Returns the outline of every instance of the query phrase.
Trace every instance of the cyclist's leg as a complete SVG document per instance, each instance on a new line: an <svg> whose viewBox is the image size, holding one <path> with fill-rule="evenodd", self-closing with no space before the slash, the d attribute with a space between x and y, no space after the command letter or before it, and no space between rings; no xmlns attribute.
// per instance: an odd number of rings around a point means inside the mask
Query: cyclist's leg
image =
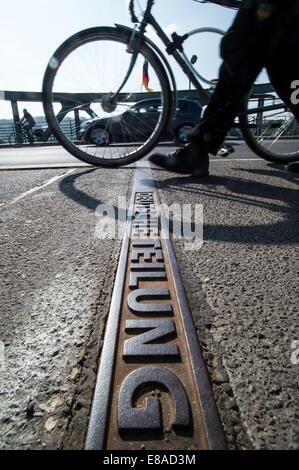
<svg viewBox="0 0 299 470"><path fill-rule="evenodd" d="M292 86L297 81L297 90L299 86L298 51L299 53L299 33L297 26L299 19L299 11L296 21L292 21L285 35L275 49L274 54L269 59L267 66L268 73L272 84L280 98L288 105L298 121L299 121L299 92Z"/></svg>
<svg viewBox="0 0 299 470"><path fill-rule="evenodd" d="M29 129L30 135L30 143L33 144L34 144L34 136L33 131L31 125Z"/></svg>
<svg viewBox="0 0 299 470"><path fill-rule="evenodd" d="M262 66L262 54L257 54L254 10L252 6L239 10L232 26L223 39L221 47L221 53L223 60L220 72L220 76L215 90L200 122L189 135L191 141L191 145L167 156L158 153L151 156L151 161L160 167L181 172L185 170L197 176L209 176L209 153L217 153L227 133L232 126L235 117L241 108L244 95L249 91Z"/></svg>
<svg viewBox="0 0 299 470"><path fill-rule="evenodd" d="M267 66L268 73L272 84L280 98L287 104L293 113L299 123L299 93L292 86L295 81L298 91L299 79L298 63L297 59L299 46L299 34L296 23L298 24L299 18L299 10L296 15L293 16L294 22L293 20L284 39L277 48L276 53L271 57ZM299 173L299 162L292 162L287 168L290 172Z"/></svg>
<svg viewBox="0 0 299 470"><path fill-rule="evenodd" d="M31 138L30 134L29 127L28 125L24 125L24 128L25 132L28 142L30 142Z"/></svg>
<svg viewBox="0 0 299 470"><path fill-rule="evenodd" d="M242 110L244 98L246 97L259 73L268 62L269 54L273 40L282 31L286 30L286 20L289 14L288 6L291 7L293 0L284 0L283 4L274 0L270 0L266 3L261 0L245 0L232 26L222 41L221 53L223 60L218 83L209 103L200 122L189 135L191 139L190 149L184 149L168 156L169 161L161 154L156 154L150 159L156 164L168 169L175 168L180 172L188 156L192 166L196 165L203 174L208 174L208 153L217 153L227 133L232 126L236 115ZM192 160L195 153L197 157L197 161Z"/></svg>
<svg viewBox="0 0 299 470"><path fill-rule="evenodd" d="M256 25L255 14L255 9L252 4L250 7L241 9L238 13L231 27L224 37L221 44L221 55L223 60L217 85L201 121L197 127L191 132L190 137L205 143L206 147L210 153L216 154L233 124L235 117L241 110L243 97L249 92L255 80L263 66L262 52L257 48L257 30L259 25Z"/></svg>
<svg viewBox="0 0 299 470"><path fill-rule="evenodd" d="M30 125L26 125L24 126L27 137L28 140L30 144L33 144L34 142L34 135L33 137L32 129Z"/></svg>
<svg viewBox="0 0 299 470"><path fill-rule="evenodd" d="M212 97L210 102L205 111L201 121L197 127L189 134L191 139L198 140L205 144L208 151L216 155L224 140L227 134L233 125L236 115L241 111L244 97L249 93L254 82L262 68L262 65L254 61L250 72L247 67L238 67L238 73L234 74L234 80L232 80L232 76L222 67L219 78L219 82ZM242 70L244 74L242 77Z"/></svg>
<svg viewBox="0 0 299 470"><path fill-rule="evenodd" d="M232 126L236 115L241 111L244 98L250 90L256 78L266 63L273 36L281 29L280 23L283 15L288 15L288 9L284 10L278 7L274 0L268 2L269 16L262 9L260 12L260 1L248 2L248 9L244 1L244 8L240 10L232 26L223 39L221 50L223 62L220 72L219 80L214 93L201 121L191 134L191 137L198 141L204 142L207 149L210 153L217 153L226 135ZM261 17L261 11L265 16Z"/></svg>

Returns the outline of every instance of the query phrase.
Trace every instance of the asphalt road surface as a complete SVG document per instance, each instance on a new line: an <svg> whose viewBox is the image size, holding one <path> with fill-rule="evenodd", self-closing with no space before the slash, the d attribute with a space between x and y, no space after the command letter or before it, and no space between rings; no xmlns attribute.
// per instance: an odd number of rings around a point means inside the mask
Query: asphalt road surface
<svg viewBox="0 0 299 470"><path fill-rule="evenodd" d="M103 203L121 213L118 197L129 200L135 167L111 170L84 167L59 148L0 149L0 224L1 250L0 343L0 447L4 449L82 449L94 385L97 365L122 240L99 240L97 234L98 220L95 209ZM186 251L183 241L175 240L174 245L184 284L209 369L229 448L282 449L299 449L298 408L298 365L292 347L299 338L298 317L298 178L280 166L269 164L251 154L243 144L229 160L213 159L211 166L212 178L200 181L153 168L153 172L162 202L169 204L204 204L204 245L200 250Z"/></svg>
<svg viewBox="0 0 299 470"><path fill-rule="evenodd" d="M0 169L29 169L58 168L70 168L86 166L86 164L76 159L61 147L59 146L38 146L28 147L30 146L22 148L0 148ZM235 144L235 153L233 154L233 158L242 159L259 159L256 155L252 153L244 143L239 142ZM161 148L163 152L173 151L174 147L171 145L168 147L164 145Z"/></svg>

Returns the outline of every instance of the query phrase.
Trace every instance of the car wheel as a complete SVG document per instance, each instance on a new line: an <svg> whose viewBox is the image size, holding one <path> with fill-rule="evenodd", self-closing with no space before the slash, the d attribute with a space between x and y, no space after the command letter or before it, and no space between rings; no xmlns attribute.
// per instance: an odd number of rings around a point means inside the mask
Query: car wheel
<svg viewBox="0 0 299 470"><path fill-rule="evenodd" d="M176 140L178 144L185 144L189 142L189 134L194 127L192 124L184 124L177 129L176 134Z"/></svg>
<svg viewBox="0 0 299 470"><path fill-rule="evenodd" d="M109 133L104 129L102 128L96 128L92 131L90 139L92 143L98 146L105 146L109 145L110 141Z"/></svg>

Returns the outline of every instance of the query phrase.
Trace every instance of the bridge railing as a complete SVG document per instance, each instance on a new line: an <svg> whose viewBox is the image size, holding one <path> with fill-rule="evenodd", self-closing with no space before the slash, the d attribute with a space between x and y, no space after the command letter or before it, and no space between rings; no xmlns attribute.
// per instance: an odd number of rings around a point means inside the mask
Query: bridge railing
<svg viewBox="0 0 299 470"><path fill-rule="evenodd" d="M0 144L5 144L9 142L9 137L14 131L15 127L13 123L11 122L2 122L0 126Z"/></svg>
<svg viewBox="0 0 299 470"><path fill-rule="evenodd" d="M15 124L12 122L5 123L0 123L0 145L6 144L10 144L10 136L15 136L17 132ZM75 122L70 119L61 123L61 128L66 136L72 140L77 140L77 131ZM53 143L58 142L52 134L47 140L48 143ZM46 123L43 125L38 125L35 127L42 127L45 132L47 128ZM40 141L43 141L42 137Z"/></svg>
<svg viewBox="0 0 299 470"><path fill-rule="evenodd" d="M90 107L91 103L98 101L103 94L99 93L94 94L90 93L54 93L53 97L53 101L60 104L61 108L57 116L57 118L64 133L73 140L79 139L80 118L79 113L84 111L93 119L94 113ZM19 107L19 103L42 103L42 93L38 92L6 91L0 91L0 100L9 101L11 105L13 122L6 124L0 125L0 143L8 143L10 134L19 128L18 124L20 120ZM133 94L120 94L119 98L121 101L134 103L149 98L148 93L144 92ZM178 91L178 97L188 99L199 99L195 90ZM44 135L43 139L47 142L51 142L55 141L49 130L45 129ZM46 121L39 120L37 127L46 126ZM160 96L156 93L152 93L150 98L154 98ZM19 144L23 144L23 138L19 138ZM20 137L20 130L18 133Z"/></svg>
<svg viewBox="0 0 299 470"><path fill-rule="evenodd" d="M84 111L91 117L95 116L90 106L93 102L97 102L100 98L101 94L81 93L76 94L70 93L54 93L53 97L53 101L60 104L61 108L57 116L57 118L65 134L72 140L78 139L78 134L80 123L79 112ZM0 129L0 143L8 143L9 137L16 129L20 120L19 109L18 105L22 102L42 103L42 93L38 92L4 91L0 91L0 100L10 101L13 120L1 124ZM132 94L122 94L118 97L121 101L135 103L142 100L156 97L157 93L152 93L149 98L148 93L141 93ZM178 99L188 99L198 101L199 98L196 90L178 90ZM44 117L37 122L37 127L44 127L45 129L43 140L47 142L56 142L47 127L46 121ZM254 92L259 93L270 93L272 89L270 84L261 84L255 86ZM240 129L234 128L230 131L230 136L237 139L241 138ZM294 132L298 137L298 128ZM22 139L20 139L20 144L23 144Z"/></svg>

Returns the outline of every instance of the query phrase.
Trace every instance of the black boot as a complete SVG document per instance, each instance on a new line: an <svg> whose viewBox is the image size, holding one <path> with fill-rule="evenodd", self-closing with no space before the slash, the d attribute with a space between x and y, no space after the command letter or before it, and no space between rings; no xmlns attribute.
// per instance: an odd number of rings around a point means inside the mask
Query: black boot
<svg viewBox="0 0 299 470"><path fill-rule="evenodd" d="M208 152L204 150L203 146L198 143L193 142L169 154L154 154L150 157L150 161L156 165L169 171L185 174L191 174L197 177L205 177L209 176L209 156Z"/></svg>

